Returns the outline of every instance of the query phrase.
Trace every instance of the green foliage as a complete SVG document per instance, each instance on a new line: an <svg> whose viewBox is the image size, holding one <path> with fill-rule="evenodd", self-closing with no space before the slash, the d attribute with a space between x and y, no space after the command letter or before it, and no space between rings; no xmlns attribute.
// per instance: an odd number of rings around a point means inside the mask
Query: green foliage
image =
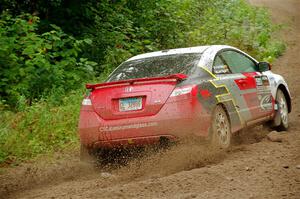
<svg viewBox="0 0 300 199"><path fill-rule="evenodd" d="M52 30L51 24L55 24L63 29L65 33L76 35L80 35L87 26L92 23L93 16L91 16L90 9L87 5L91 5L95 4L99 0L71 0L73 1L65 0L38 0L40 1L26 0L21 1L19 0L1 0L0 7L0 12L7 10L15 16L17 16L23 13L30 13L41 18L41 23L38 28L43 32Z"/></svg>
<svg viewBox="0 0 300 199"><path fill-rule="evenodd" d="M54 90L59 90L63 94L68 91L79 88L84 79L92 77L93 67L95 63L80 57L81 47L86 44L91 44L91 39L77 40L63 32L59 27L53 25L51 31L38 34L38 30L39 18L28 15L21 15L14 18L7 13L3 13L0 18L0 80L0 90L1 100L5 100L7 104L14 106L18 105L18 101L26 101L30 104L34 99L38 99L43 96L47 96Z"/></svg>
<svg viewBox="0 0 300 199"><path fill-rule="evenodd" d="M74 35L78 38L88 38L93 41L93 45L86 47L82 53L86 57L100 64L94 68L96 76L110 72L124 60L134 55L155 50L199 45L216 44L229 44L240 48L261 59L272 61L274 57L280 54L284 48L283 44L272 39L271 33L274 32L274 27L271 25L268 13L265 9L252 7L244 0L138 0L105 0L101 1L93 0L80 1L80 0L69 1L65 0L41 1L23 1L21 2L4 0L2 10L8 9L15 14L19 14L23 12L29 12L37 15L41 18L41 22L38 28L41 31L53 29L49 24L55 24L59 26L68 33Z"/></svg>
<svg viewBox="0 0 300 199"><path fill-rule="evenodd" d="M235 46L262 60L271 61L284 50L284 45L273 38L271 34L278 28L272 25L267 10L262 8L255 8L251 6L243 0L220 0L216 1L212 0L157 0L153 1L143 0L138 1L128 0L120 0L113 3L110 1L102 1L90 7L94 17L95 26L89 28L88 36L93 40L95 45L87 51L89 57L99 63L99 67L95 68L97 74L110 72L124 60L134 55L160 49L165 49L200 45L219 44L226 44Z"/></svg>
<svg viewBox="0 0 300 199"><path fill-rule="evenodd" d="M162 49L180 47L185 47L187 42L186 32L191 29L196 18L194 14L194 0L158 0L154 1L142 0L138 1L128 0L120 0L113 3L110 1L102 1L91 7L94 16L95 26L90 28L88 34L94 42L95 46L87 52L92 59L99 63L99 68L94 69L99 73L111 71L123 61L128 58L134 55L151 51Z"/></svg>
<svg viewBox="0 0 300 199"><path fill-rule="evenodd" d="M267 10L263 8L258 8L251 6L243 0L225 0L223 1L212 1L207 8L202 12L202 16L198 22L198 27L194 30L190 32L190 37L188 45L225 44L235 46L247 52L258 59L269 61L272 61L282 53L284 49L284 43L276 41L276 39L272 38L272 34L279 28L272 24Z"/></svg>
<svg viewBox="0 0 300 199"><path fill-rule="evenodd" d="M77 130L77 123L82 96L83 91L75 91L77 92L72 92L67 96L62 98L60 106L51 106L51 104L44 100L32 104L32 106L26 106L23 111L16 113L0 110L0 163L15 164L33 157L39 154L44 153L58 151L70 146L73 146L78 143Z"/></svg>

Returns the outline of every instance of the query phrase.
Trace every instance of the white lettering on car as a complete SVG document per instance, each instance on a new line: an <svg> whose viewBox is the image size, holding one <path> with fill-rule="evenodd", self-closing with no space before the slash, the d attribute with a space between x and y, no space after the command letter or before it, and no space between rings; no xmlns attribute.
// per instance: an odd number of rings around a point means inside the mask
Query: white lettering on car
<svg viewBox="0 0 300 199"><path fill-rule="evenodd" d="M136 129L149 127L158 126L158 123L156 122L150 122L146 123L139 123L126 125L118 126L103 126L99 128L100 133L101 132L105 132L103 131L107 132L123 130L132 129Z"/></svg>

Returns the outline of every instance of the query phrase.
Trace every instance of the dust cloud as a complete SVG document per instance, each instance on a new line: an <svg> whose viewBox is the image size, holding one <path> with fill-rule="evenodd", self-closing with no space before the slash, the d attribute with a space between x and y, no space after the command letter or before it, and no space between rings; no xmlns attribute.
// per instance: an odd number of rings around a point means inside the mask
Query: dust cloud
<svg viewBox="0 0 300 199"><path fill-rule="evenodd" d="M38 188L76 180L87 180L96 179L104 186L119 183L119 184L151 178L157 178L170 175L182 171L190 170L221 162L225 157L227 152L214 148L204 141L190 137L170 146L161 148L155 147L150 147L133 151L131 150L117 154L113 154L113 159L104 163L84 163L79 160L79 154L72 154L56 157L52 157L52 159L42 160L34 164L30 163L19 166L17 173L15 169L7 169L4 175L0 175L0 198L25 190Z"/></svg>

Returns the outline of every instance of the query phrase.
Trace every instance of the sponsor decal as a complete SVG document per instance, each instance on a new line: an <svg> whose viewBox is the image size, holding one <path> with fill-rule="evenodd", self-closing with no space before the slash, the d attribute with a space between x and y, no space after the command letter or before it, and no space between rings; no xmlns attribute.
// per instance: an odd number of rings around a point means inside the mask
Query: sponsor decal
<svg viewBox="0 0 300 199"><path fill-rule="evenodd" d="M257 86L262 86L263 85L262 80L260 76L257 76L255 77L256 83Z"/></svg>
<svg viewBox="0 0 300 199"><path fill-rule="evenodd" d="M260 76L255 76L256 85L259 86L269 86L270 85L268 77L264 75Z"/></svg>
<svg viewBox="0 0 300 199"><path fill-rule="evenodd" d="M99 131L102 132L107 132L123 130L132 129L137 129L149 127L158 126L158 123L156 122L149 122L145 123L138 123L126 125L116 126L103 126L99 128Z"/></svg>
<svg viewBox="0 0 300 199"><path fill-rule="evenodd" d="M266 95L262 96L264 95L259 95L258 97L260 101L260 106L262 110L271 110L272 108L272 99L271 95Z"/></svg>
<svg viewBox="0 0 300 199"><path fill-rule="evenodd" d="M256 76L255 79L257 87L258 94L263 94L267 92L270 92L270 83L268 77L264 75L260 76Z"/></svg>

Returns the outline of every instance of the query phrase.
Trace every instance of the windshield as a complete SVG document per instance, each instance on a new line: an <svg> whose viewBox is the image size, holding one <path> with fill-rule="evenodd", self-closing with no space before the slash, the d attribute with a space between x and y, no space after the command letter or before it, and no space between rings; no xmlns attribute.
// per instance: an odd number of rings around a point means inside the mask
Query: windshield
<svg viewBox="0 0 300 199"><path fill-rule="evenodd" d="M194 67L198 62L200 58L201 54L199 53L188 53L184 54L177 54L151 57L135 60L125 62L120 65L109 77L108 82L123 80L130 79L150 77L156 77L165 76L178 73L182 73L187 75L191 74Z"/></svg>

